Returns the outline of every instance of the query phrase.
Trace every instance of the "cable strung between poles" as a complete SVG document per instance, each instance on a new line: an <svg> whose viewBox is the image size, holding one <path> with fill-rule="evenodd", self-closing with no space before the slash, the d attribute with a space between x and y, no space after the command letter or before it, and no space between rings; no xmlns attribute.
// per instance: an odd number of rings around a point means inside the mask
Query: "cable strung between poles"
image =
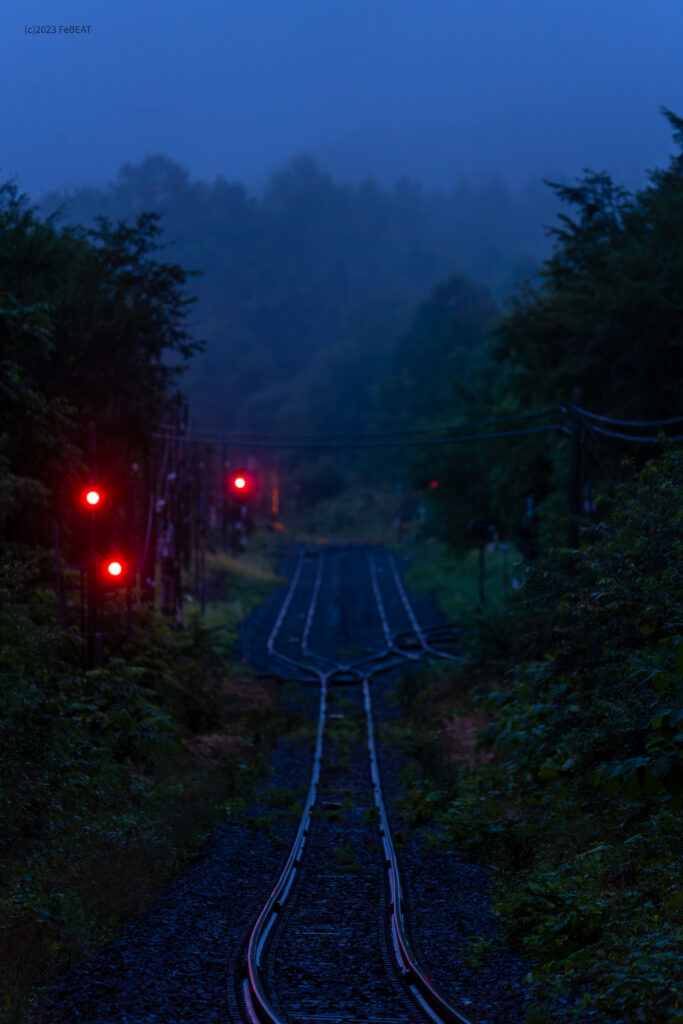
<svg viewBox="0 0 683 1024"><path fill-rule="evenodd" d="M683 416L665 419L651 420L633 420L613 418L593 413L578 406L572 406L575 412L579 413L582 417L602 422L620 426L661 426L683 422Z"/></svg>
<svg viewBox="0 0 683 1024"><path fill-rule="evenodd" d="M398 439L404 437L426 435L445 432L452 433L469 428L521 420L540 418L559 411L566 411L563 406L554 406L542 410L467 421L457 424L437 425L430 427L379 432L370 435L366 433L312 434L297 434L281 433L276 437L271 434L256 432L248 434L229 434L230 440L236 443L248 444L259 440L266 441L284 440L289 441L308 441L361 440L370 436L377 439ZM205 435L208 443L219 434L209 428L199 428L192 431L195 435Z"/></svg>
<svg viewBox="0 0 683 1024"><path fill-rule="evenodd" d="M335 451L340 450L365 450L430 446L439 446L484 440L513 437L550 431L571 434L570 430L565 424L554 424L506 431L477 434L455 435L447 437L425 438L413 440L399 440L373 441L373 435L366 435L366 440L362 442L341 441L332 443L323 441L310 442L269 440L265 441L249 441L237 439L231 435L218 435L212 438L197 438L184 435L189 444L229 444L256 449L307 450ZM164 435L152 434L152 437L159 438Z"/></svg>
<svg viewBox="0 0 683 1024"><path fill-rule="evenodd" d="M610 430L600 427L596 424L585 422L586 428L594 433L613 438L641 443L658 443L663 444L669 442L674 442L683 441L683 435L644 436L632 435L620 432Z"/></svg>

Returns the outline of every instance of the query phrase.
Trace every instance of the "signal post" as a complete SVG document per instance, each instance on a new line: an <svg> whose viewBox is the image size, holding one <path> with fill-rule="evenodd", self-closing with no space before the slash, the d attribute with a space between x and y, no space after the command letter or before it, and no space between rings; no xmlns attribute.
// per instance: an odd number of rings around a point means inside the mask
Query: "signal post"
<svg viewBox="0 0 683 1024"><path fill-rule="evenodd" d="M90 515L90 545L88 565L88 585L87 589L88 597L88 665L90 669L101 666L103 658L102 639L99 630L99 595L96 576L96 546L97 514L101 499L101 493L95 485L91 484L87 489L84 496L85 505Z"/></svg>
<svg viewBox="0 0 683 1024"><path fill-rule="evenodd" d="M103 634L101 630L101 590L107 586L117 588L125 586L127 590L127 608L129 615L131 605L129 560L120 548L120 544L109 545L106 555L102 555L98 548L98 516L103 500L102 491L94 484L90 484L83 493L83 502L90 519L89 555L87 565L87 661L89 669L101 667L103 660Z"/></svg>

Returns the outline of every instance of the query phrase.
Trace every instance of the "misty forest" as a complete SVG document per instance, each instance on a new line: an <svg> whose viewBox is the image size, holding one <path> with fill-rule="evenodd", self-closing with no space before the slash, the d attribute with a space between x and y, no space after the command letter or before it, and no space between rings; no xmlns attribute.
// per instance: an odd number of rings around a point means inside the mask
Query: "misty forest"
<svg viewBox="0 0 683 1024"><path fill-rule="evenodd" d="M8 180L0 194L0 1021L179 1020L173 1014L99 1017L88 973L184 871L197 871L217 829L234 826L256 863L269 878L288 848L307 790L277 774L279 742L309 752L313 737L305 687L253 667L249 644L287 579L290 552L382 544L406 568L408 586L426 594L459 637L449 661L404 660L378 728L381 744L398 752L391 801L399 864L419 834L426 860L456 855L486 871L486 915L459 939L453 965L496 994L497 1005L457 1003L472 1022L682 1022L683 553L683 119L665 109L674 155L635 192L590 169L571 183L536 181L515 190L500 177L431 190L414 181L340 183L310 156L298 155L274 172L260 193L222 177L203 182L163 154L123 165L110 185L49 192L37 203ZM245 512L224 490L230 469L239 469L255 493ZM94 560L116 554L124 586L99 584ZM101 512L89 512L80 497L85 488L101 488ZM343 843L336 858L346 873L363 872ZM214 1020L198 994L187 1020ZM87 995L72 1004L72 975ZM503 957L519 972L501 981ZM341 796L325 813L346 814Z"/></svg>

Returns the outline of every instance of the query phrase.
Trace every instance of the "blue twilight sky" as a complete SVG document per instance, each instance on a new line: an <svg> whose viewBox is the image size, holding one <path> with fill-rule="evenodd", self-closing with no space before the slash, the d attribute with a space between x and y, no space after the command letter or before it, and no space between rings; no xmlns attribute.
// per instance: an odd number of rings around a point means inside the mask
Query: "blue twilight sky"
<svg viewBox="0 0 683 1024"><path fill-rule="evenodd" d="M188 168L193 176L211 179L218 174L258 187L278 164L305 150L339 178L357 179L368 173L390 183L405 174L431 185L451 186L463 175L476 179L498 172L515 186L539 176L574 176L585 167L608 170L629 186L642 183L645 169L664 164L672 148L668 126L658 112L661 104L683 116L683 0L319 0L30 0L5 0L0 6L0 182L12 176L37 200L44 190L111 180L122 163L161 151ZM56 25L56 35L26 35L26 24ZM59 25L92 25L90 34L59 35Z"/></svg>

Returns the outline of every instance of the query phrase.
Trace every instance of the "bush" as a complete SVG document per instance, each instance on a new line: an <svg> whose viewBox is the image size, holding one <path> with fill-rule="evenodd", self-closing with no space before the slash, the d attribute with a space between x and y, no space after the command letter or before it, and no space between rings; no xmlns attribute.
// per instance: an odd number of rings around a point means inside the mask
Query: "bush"
<svg viewBox="0 0 683 1024"><path fill-rule="evenodd" d="M454 843L484 853L503 869L498 902L511 944L535 961L532 979L541 1006L553 1021L571 1020L589 1010L601 1021L669 1024L683 1019L683 994L678 979L683 978L682 909L678 886L683 828L680 817L683 794L683 453L671 449L646 465L632 482L619 487L611 516L579 553L554 550L525 572L525 587L506 612L472 625L469 650L487 663L489 638L496 636L496 664L510 659L501 683L481 700L492 718L480 738L498 754L491 763L457 772L457 796L442 803L439 820Z"/></svg>

